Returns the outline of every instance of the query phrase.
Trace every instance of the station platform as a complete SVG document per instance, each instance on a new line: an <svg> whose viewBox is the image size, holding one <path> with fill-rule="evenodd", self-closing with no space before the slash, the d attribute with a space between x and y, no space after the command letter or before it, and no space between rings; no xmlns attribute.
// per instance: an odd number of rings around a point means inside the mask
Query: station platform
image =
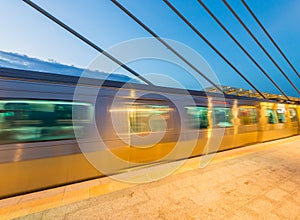
<svg viewBox="0 0 300 220"><path fill-rule="evenodd" d="M191 158L172 174L160 180L141 184L126 183L107 177L92 180L33 193L0 200L0 219L83 219L300 219L300 135L275 141L253 145L217 153L207 166L199 167L204 157ZM166 165L162 164L154 167L144 168L156 170Z"/></svg>

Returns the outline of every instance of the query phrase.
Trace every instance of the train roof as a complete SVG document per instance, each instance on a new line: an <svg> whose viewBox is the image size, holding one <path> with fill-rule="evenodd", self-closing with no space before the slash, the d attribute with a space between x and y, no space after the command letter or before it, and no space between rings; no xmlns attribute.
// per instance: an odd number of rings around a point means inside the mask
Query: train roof
<svg viewBox="0 0 300 220"><path fill-rule="evenodd" d="M239 99L256 101L279 102L287 102L286 100L270 99L263 99L256 97L251 97L235 95L227 94L224 95L220 93L214 92L209 91L211 90L206 91L186 90L177 88L164 87L160 86L153 86L144 84L128 82L122 82L109 80L105 80L92 78L81 77L75 76L65 75L54 73L43 72L26 70L14 69L12 68L0 67L0 78L4 79L15 80L19 80L39 82L52 83L56 84L77 85L79 80L81 85L97 86L102 85L103 87L124 88L141 90L162 92L166 93L181 94L186 94L188 91L191 95L196 96L205 96L220 97L224 97L228 99ZM294 102L299 104L299 101Z"/></svg>

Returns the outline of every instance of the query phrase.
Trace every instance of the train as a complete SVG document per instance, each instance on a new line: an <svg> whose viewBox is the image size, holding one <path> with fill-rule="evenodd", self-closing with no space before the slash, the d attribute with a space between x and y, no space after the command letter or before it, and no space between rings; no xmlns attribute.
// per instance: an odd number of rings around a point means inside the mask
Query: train
<svg viewBox="0 0 300 220"><path fill-rule="evenodd" d="M300 134L300 103L289 103L279 100L270 100L173 88L159 87L135 83L96 79L82 78L51 73L4 68L0 68L0 176L0 198L6 198L12 196L82 181L121 172L127 172L132 168L137 168L144 165L183 159L287 137ZM115 163L108 157L109 153L120 159L124 163ZM93 162L106 166L102 171ZM74 93L80 94L75 98ZM96 145L101 141L101 146Z"/></svg>

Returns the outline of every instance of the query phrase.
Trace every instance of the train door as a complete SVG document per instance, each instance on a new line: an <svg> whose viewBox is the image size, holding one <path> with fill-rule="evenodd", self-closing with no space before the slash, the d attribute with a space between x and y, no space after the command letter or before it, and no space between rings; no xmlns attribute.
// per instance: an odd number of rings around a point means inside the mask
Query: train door
<svg viewBox="0 0 300 220"><path fill-rule="evenodd" d="M130 111L128 111L128 116L130 139L130 161L134 163L145 163L158 162L171 151L176 141L175 122L174 118L175 108L168 101L164 100L152 100L154 101L138 99L135 103L130 106Z"/></svg>
<svg viewBox="0 0 300 220"><path fill-rule="evenodd" d="M295 108L297 113L298 121L298 134L300 134L300 105L297 105Z"/></svg>
<svg viewBox="0 0 300 220"><path fill-rule="evenodd" d="M263 102L262 104L261 102L260 118L259 123L260 121L260 136L259 138L260 142L268 141L286 137L293 135L293 132L290 126L290 124L288 116L288 106L285 104L269 103Z"/></svg>
<svg viewBox="0 0 300 220"><path fill-rule="evenodd" d="M192 150L191 156L196 156L201 155L206 153L205 150L206 144L207 146L208 137L211 132L211 126L209 122L209 116L208 118L209 112L207 104L207 103L203 102L198 105L194 106L189 105L184 107L186 115L186 123L185 135L186 139L185 144L190 147L194 147L193 152Z"/></svg>
<svg viewBox="0 0 300 220"><path fill-rule="evenodd" d="M233 108L233 104L228 101L232 100L228 100L225 104L221 105L217 104L213 105L212 110L212 115L211 113L212 119L212 139L221 139L221 143L219 143L219 146L214 146L208 151L212 152L233 148L234 146L234 121Z"/></svg>
<svg viewBox="0 0 300 220"><path fill-rule="evenodd" d="M258 114L257 107L253 105L245 105L243 104L239 106L238 105L236 122L237 130L235 137L235 141L234 141L236 146L243 146L249 144L256 143L258 140Z"/></svg>
<svg viewBox="0 0 300 220"><path fill-rule="evenodd" d="M290 126L289 126L291 130L292 135L295 135L299 133L299 115L297 113L297 106L295 105L288 105L288 112L287 110L288 115L288 119Z"/></svg>

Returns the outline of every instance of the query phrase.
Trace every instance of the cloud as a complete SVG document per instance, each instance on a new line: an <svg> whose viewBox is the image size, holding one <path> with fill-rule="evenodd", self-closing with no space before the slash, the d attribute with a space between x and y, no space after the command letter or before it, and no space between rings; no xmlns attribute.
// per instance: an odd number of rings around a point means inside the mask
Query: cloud
<svg viewBox="0 0 300 220"><path fill-rule="evenodd" d="M42 60L37 58L28 57L28 56L10 52L0 51L0 67L3 67L16 69L29 70L61 74L65 75L80 76L85 71L87 71L89 77L93 78L102 79L106 79L108 73L98 72L100 71L94 71L67 65L59 63L53 60L47 61ZM113 73L115 74L109 74L108 79L111 80L125 82L130 81L134 83L139 83L139 81L131 78L125 75Z"/></svg>

